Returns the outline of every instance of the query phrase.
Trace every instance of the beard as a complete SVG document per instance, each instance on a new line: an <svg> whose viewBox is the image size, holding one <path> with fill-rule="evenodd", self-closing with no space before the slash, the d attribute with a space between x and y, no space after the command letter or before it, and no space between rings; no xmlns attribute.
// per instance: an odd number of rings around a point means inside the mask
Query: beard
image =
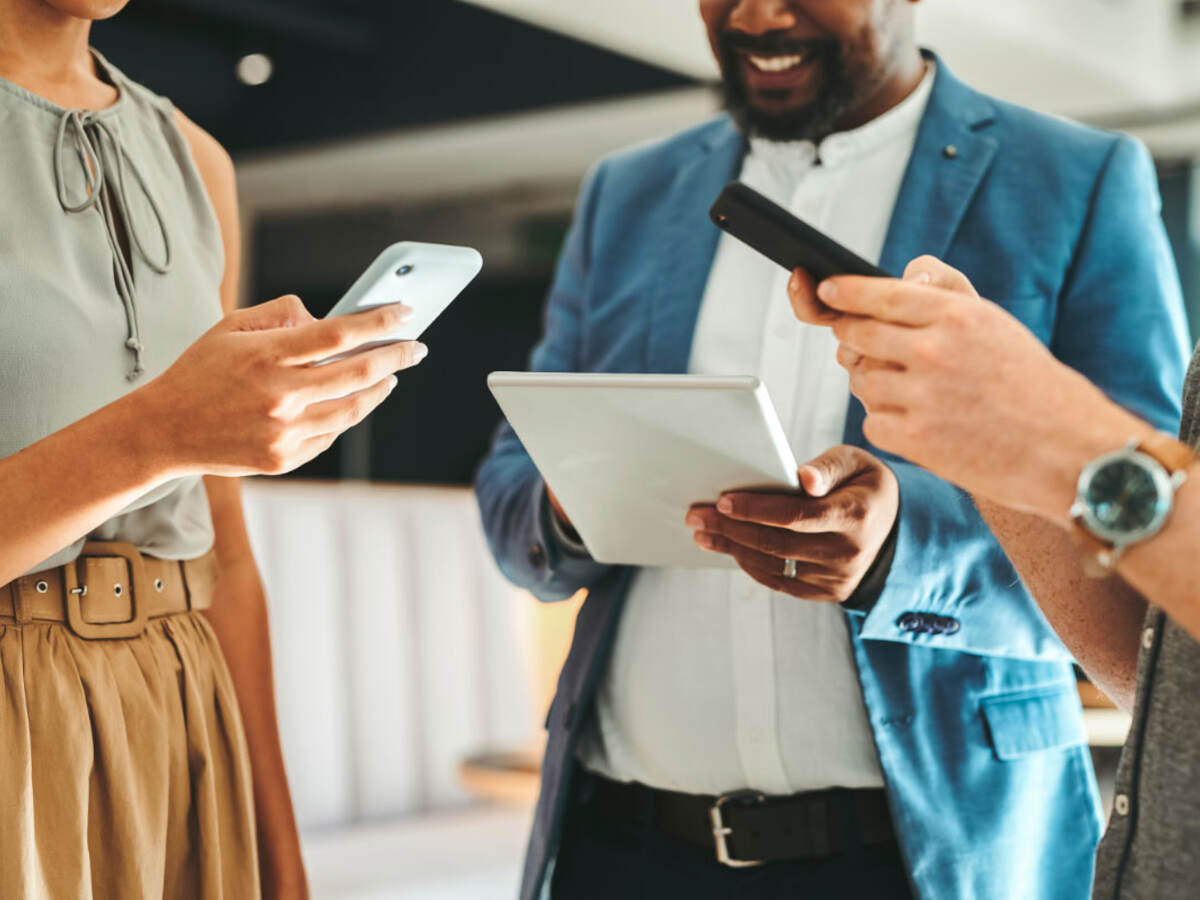
<svg viewBox="0 0 1200 900"><path fill-rule="evenodd" d="M854 105L856 86L848 71L841 46L835 41L807 42L801 45L793 41L759 38L737 33L729 33L722 40L723 71L722 90L725 108L745 135L781 142L806 140L816 142L832 133L836 124ZM798 53L814 56L819 69L817 97L807 103L787 110L767 110L754 105L741 78L740 54L743 50L764 55Z"/></svg>

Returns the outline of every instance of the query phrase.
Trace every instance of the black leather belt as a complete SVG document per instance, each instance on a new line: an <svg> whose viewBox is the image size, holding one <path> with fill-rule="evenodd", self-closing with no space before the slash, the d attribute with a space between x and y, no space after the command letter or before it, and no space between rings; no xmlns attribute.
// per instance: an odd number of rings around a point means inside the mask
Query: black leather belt
<svg viewBox="0 0 1200 900"><path fill-rule="evenodd" d="M637 783L625 784L587 773L585 804L599 817L631 823L645 822L648 816L656 828L670 838L713 851L720 863L735 867L787 860L818 860L839 856L852 846L896 843L885 791L881 789L830 789L780 797L745 791L716 797L656 790Z"/></svg>

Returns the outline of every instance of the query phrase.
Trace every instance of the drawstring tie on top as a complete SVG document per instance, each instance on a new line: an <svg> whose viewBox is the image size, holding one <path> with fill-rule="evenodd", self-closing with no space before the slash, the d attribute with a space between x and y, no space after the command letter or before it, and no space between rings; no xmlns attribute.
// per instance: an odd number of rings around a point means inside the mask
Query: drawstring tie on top
<svg viewBox="0 0 1200 900"><path fill-rule="evenodd" d="M133 354L134 362L128 378L134 381L144 370L142 359L143 350L131 259L127 259L121 245L117 221L110 203L105 201L105 187L116 204L131 248L155 273L164 274L170 271L172 257L169 234L160 208L135 162L129 156L114 130L99 116L92 112L69 110L60 119L54 154L54 165L58 198L64 211L71 214L80 213L94 207L100 212L114 261L115 283L124 308L128 330L126 346ZM161 262L152 259L143 242L126 199L125 167L131 171L157 222L163 242L164 257ZM84 174L85 194L81 202L73 203L68 196L64 162L68 141L72 141Z"/></svg>

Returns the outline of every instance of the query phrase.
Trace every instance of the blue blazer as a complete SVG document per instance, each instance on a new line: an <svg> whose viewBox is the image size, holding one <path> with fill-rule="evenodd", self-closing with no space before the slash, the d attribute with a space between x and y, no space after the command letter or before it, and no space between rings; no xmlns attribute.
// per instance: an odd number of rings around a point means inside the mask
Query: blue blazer
<svg viewBox="0 0 1200 900"><path fill-rule="evenodd" d="M1069 656L965 494L920 467L868 447L888 461L899 479L901 502L896 553L886 587L869 612L846 612L861 684L911 882L923 900L1085 898L1090 894L1094 853L1103 822ZM891 222L881 265L896 274L915 256L933 253L968 274L980 292L1017 316L1063 360L1103 387L1116 400L1168 431L1176 431L1189 344L1177 275L1163 228L1154 168L1146 151L1131 139L1088 129L981 96L941 65ZM586 181L546 309L545 335L532 354L533 371L686 373L696 318L719 238L706 213L722 186L740 171L745 142L724 116L662 142L626 151L599 164ZM547 721L549 733L539 801L524 874L522 900L537 898L558 844L579 735L608 660L632 570L569 557L554 543L542 479L511 429L502 425L477 478L477 495L491 547L506 576L544 601L559 601L588 588ZM854 401L844 441L864 447L862 406ZM927 614L953 619L959 629L933 628Z"/></svg>

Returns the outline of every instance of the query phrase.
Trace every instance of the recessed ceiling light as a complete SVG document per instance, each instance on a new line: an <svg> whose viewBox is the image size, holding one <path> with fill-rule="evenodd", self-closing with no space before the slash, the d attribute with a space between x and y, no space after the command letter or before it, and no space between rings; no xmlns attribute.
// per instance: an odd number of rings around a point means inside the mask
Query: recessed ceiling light
<svg viewBox="0 0 1200 900"><path fill-rule="evenodd" d="M236 72L238 79L245 85L256 86L264 84L271 79L274 71L274 64L270 57L260 52L243 56L237 63Z"/></svg>

